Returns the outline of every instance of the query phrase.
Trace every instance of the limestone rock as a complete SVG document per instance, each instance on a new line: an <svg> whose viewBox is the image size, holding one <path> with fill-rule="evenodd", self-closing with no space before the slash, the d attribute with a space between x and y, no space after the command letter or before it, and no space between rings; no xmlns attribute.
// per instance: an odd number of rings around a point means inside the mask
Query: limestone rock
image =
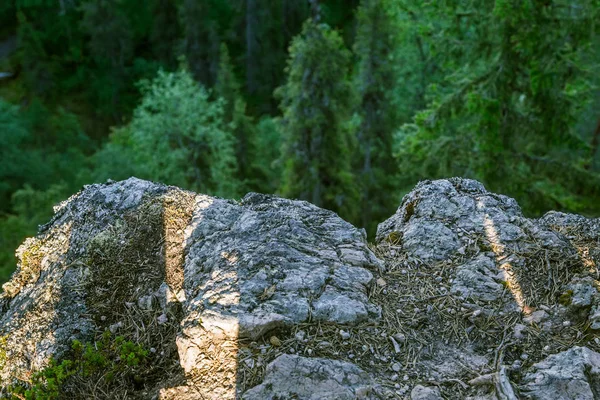
<svg viewBox="0 0 600 400"><path fill-rule="evenodd" d="M440 390L436 387L427 387L420 385L416 385L411 392L411 400L441 400L443 399L440 393Z"/></svg>
<svg viewBox="0 0 600 400"><path fill-rule="evenodd" d="M55 216L36 238L29 239L18 249L19 267L0 296L0 337L4 337L0 351L6 352L6 362L0 365L0 380L3 384L26 380L29 373L43 368L51 357L61 357L74 339L93 340L96 333L108 329L115 334L136 338L142 329L161 342L143 343L159 354L171 354L160 359L167 364L175 352L184 373L191 377L207 368L220 368L219 372L205 374L212 380L201 383L202 389L186 388L189 393L200 391L205 398L228 398L235 396L238 342L241 338L259 339L269 331L314 319L329 323L350 324L379 320L380 308L369 301L367 291L375 272L381 270L382 264L367 246L363 233L331 212L302 201L287 200L265 195L249 194L239 203L184 191L176 188L132 178L122 182L89 186L57 207Z"/></svg>
<svg viewBox="0 0 600 400"><path fill-rule="evenodd" d="M268 366L263 383L245 393L243 397L244 400L264 400L287 399L324 400L345 399L350 400L376 398L371 395L372 389L372 378L359 368L350 363L318 358L308 358L292 355L281 355Z"/></svg>
<svg viewBox="0 0 600 400"><path fill-rule="evenodd" d="M475 258L458 267L451 291L460 295L466 298L471 298L484 301L495 301L501 297L504 289L501 283L501 278L498 277L499 272L495 264L494 260L486 255L481 254Z"/></svg>
<svg viewBox="0 0 600 400"><path fill-rule="evenodd" d="M533 365L532 371L525 376L521 388L521 393L526 399L539 400L596 400L600 392L600 354L585 347L575 347L566 351L549 356L544 360Z"/></svg>
<svg viewBox="0 0 600 400"><path fill-rule="evenodd" d="M74 339L93 343L107 330L148 348L148 378L119 392L99 377L93 377L103 397L167 400L182 399L368 399L515 398L515 393L533 399L591 399L600 396L598 369L600 338L600 282L597 275L600 258L600 221L552 211L539 219L525 218L514 199L489 192L478 182L459 178L422 182L404 198L398 211L378 228L377 244L366 244L365 233L339 218L336 214L305 202L252 193L237 201L221 199L132 178L125 181L89 186L56 207L54 218L18 249L19 267L0 295L0 397L6 396L10 384L26 386L32 374L44 368L51 357L63 359ZM79 380L72 380L61 392L62 397L79 400L91 397Z"/></svg>

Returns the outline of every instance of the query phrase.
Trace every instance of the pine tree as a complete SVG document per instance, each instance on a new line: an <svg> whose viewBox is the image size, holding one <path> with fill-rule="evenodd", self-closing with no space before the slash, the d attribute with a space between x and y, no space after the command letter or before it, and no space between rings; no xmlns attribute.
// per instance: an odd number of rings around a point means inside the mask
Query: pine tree
<svg viewBox="0 0 600 400"><path fill-rule="evenodd" d="M213 87L218 71L220 44L222 40L222 25L228 25L231 13L229 2L218 0L183 0L179 12L183 36L183 53L195 78L207 87Z"/></svg>
<svg viewBox="0 0 600 400"><path fill-rule="evenodd" d="M295 38L292 43L286 71L288 75L286 84L277 90L277 95L281 100L282 119L284 135L283 153L284 169L280 192L285 196L308 200L319 206L337 211L345 218L352 219L357 215L358 196L351 169L356 123L352 113L356 98L348 73L350 56L339 34L326 25L310 20L305 23L301 35Z"/></svg>
<svg viewBox="0 0 600 400"><path fill-rule="evenodd" d="M215 86L215 94L220 98L224 100L223 113L223 119L227 128L231 131L236 143L235 150L239 171L238 175L241 181L248 185L253 177L251 161L252 155L251 142L254 135L254 127L251 118L246 115L246 104L240 90L240 85L234 73L230 58L228 49L225 44L221 44L220 51L219 69Z"/></svg>
<svg viewBox="0 0 600 400"><path fill-rule="evenodd" d="M153 15L153 24L150 36L154 55L164 64L169 67L176 66L177 56L177 43L181 35L179 21L179 17L176 3L172 0L154 0L152 11Z"/></svg>
<svg viewBox="0 0 600 400"><path fill-rule="evenodd" d="M438 35L432 38L432 50L439 55L438 64L448 78L430 92L431 101L427 109L417 115L414 124L404 126L398 135L398 157L407 186L419 179L459 175L479 179L492 190L516 197L527 212L538 213L550 209L581 211L598 209L596 202L589 200L600 194L600 179L585 168L590 146L575 134L575 120L592 92L591 73L594 69L586 60L591 41L596 35L593 22L599 17L599 10L594 0L580 0L564 7L553 2L506 0L491 3L483 1L466 1L429 3L428 10L432 19L447 16Z"/></svg>
<svg viewBox="0 0 600 400"><path fill-rule="evenodd" d="M234 140L230 132L224 125L222 100L211 101L208 91L196 82L188 70L183 67L179 71L171 73L160 71L154 80L141 83L143 97L139 106L135 109L132 120L129 124L114 131L110 141L96 158L100 161L106 160L105 165L100 162L99 167L114 172L113 165L126 165L133 170L127 172L146 179L156 180L210 194L226 197L233 197L239 195L239 182L236 176L237 164L235 157Z"/></svg>
<svg viewBox="0 0 600 400"><path fill-rule="evenodd" d="M396 197L393 177L398 169L392 155L393 135L399 124L399 118L394 98L398 80L398 70L395 52L398 47L398 28L392 2L388 0L362 0L357 13L358 27L353 51L358 58L358 65L355 81L361 100L360 111L362 121L358 131L359 155L357 170L361 185L361 222L371 235L375 233L376 224L392 214L399 201Z"/></svg>

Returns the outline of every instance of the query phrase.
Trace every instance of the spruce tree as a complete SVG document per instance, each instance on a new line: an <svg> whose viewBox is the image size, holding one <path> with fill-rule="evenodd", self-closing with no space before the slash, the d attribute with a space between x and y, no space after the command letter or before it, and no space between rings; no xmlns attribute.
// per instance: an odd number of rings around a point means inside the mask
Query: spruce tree
<svg viewBox="0 0 600 400"><path fill-rule="evenodd" d="M393 135L399 123L399 117L394 99L398 79L398 68L394 53L398 47L398 28L392 2L388 0L362 0L357 13L358 27L353 51L358 58L358 65L355 81L361 101L360 107L361 123L358 132L359 153L356 167L361 185L361 222L371 235L375 233L376 224L394 212L399 200L395 197L394 177L397 165L392 156Z"/></svg>
<svg viewBox="0 0 600 400"><path fill-rule="evenodd" d="M223 119L226 127L232 134L235 139L235 153L237 160L239 171L239 179L248 186L253 177L251 161L251 141L254 134L254 127L251 118L246 115L246 103L240 92L240 85L234 73L227 46L221 43L220 52L219 66L215 88L215 94L219 97L224 100L223 113Z"/></svg>
<svg viewBox="0 0 600 400"><path fill-rule="evenodd" d="M597 202L592 200L600 194L600 178L584 168L589 161L589 146L575 131L575 122L593 92L592 82L594 67L588 60L592 40L597 36L593 26L599 15L599 10L594 0L578 0L566 8L552 2L504 0L493 2L477 1L441 2L429 3L427 9L432 20L446 16L437 35L432 38L431 50L438 55L438 63L447 79L430 91L430 105L415 117L415 123L403 127L397 137L398 160L401 164L405 186L410 187L418 180L457 175L479 179L491 190L515 196L526 212L539 213L549 209L560 209L578 212L599 210Z"/></svg>
<svg viewBox="0 0 600 400"><path fill-rule="evenodd" d="M346 219L355 219L358 207L358 195L351 167L351 160L354 148L354 137L357 125L352 113L355 106L356 97L348 74L350 55L338 33L324 24L318 24L315 19L306 22L300 35L293 40L286 70L288 75L286 84L277 90L277 95L281 100L282 119L284 135L283 154L284 169L280 191L284 196L305 199L319 206L337 211Z"/></svg>

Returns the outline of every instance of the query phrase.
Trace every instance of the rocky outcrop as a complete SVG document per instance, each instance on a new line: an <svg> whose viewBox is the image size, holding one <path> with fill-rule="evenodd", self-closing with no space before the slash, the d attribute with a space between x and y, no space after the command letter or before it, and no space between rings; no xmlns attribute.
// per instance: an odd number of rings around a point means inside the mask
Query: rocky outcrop
<svg viewBox="0 0 600 400"><path fill-rule="evenodd" d="M600 259L600 221L552 211L539 219L525 218L515 200L486 191L480 183L460 178L421 182L402 202L397 212L379 226L376 244L368 245L363 233L333 213L304 202L251 193L238 202L216 198L132 178L125 181L89 186L57 207L55 217L17 250L20 265L0 296L0 386L3 394L30 385L36 372L48 367L51 361L73 358L72 342L100 343L106 331L147 348L147 363L116 383L98 375L90 387L82 375L63 381L59 394L65 398L89 398L92 389L96 398L212 399L356 399L461 399L599 399L600 304L598 266Z"/></svg>

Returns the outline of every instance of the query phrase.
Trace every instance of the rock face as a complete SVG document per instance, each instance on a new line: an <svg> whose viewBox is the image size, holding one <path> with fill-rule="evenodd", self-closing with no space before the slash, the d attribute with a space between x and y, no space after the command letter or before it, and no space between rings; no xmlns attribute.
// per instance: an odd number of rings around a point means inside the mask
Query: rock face
<svg viewBox="0 0 600 400"><path fill-rule="evenodd" d="M301 398L314 400L337 399L351 400L356 399L364 399L368 397L372 389L372 380L370 376L353 364L345 362L316 358L308 358L291 355L282 355L268 365L263 383L247 391L242 399L249 400Z"/></svg>
<svg viewBox="0 0 600 400"><path fill-rule="evenodd" d="M573 399L590 400L597 399L600 394L600 354L584 347L575 347L567 351L547 357L546 359L533 365L532 371L524 377L523 394L526 399L545 400Z"/></svg>
<svg viewBox="0 0 600 400"><path fill-rule="evenodd" d="M376 245L368 245L362 232L332 213L305 202L251 193L238 202L216 198L132 178L125 181L89 186L57 207L55 217L18 249L19 267L0 295L0 397L31 384L32 375L48 366L51 359L71 359L71 342L100 343L105 331L148 348L147 362L117 384L100 376L88 387L84 375L70 378L61 384L59 398L222 399L444 399L600 399L600 337L600 283L597 276L600 257L600 221L552 211L539 219L525 218L514 199L488 192L479 182L459 178L422 182L404 198L397 212L379 226Z"/></svg>

